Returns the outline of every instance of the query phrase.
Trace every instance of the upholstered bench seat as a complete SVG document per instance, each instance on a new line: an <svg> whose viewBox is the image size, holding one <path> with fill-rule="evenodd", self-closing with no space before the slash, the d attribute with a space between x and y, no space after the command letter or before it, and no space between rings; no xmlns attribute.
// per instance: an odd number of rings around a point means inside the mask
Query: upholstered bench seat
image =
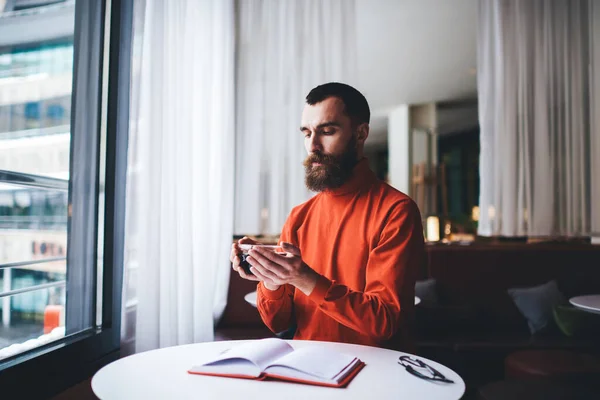
<svg viewBox="0 0 600 400"><path fill-rule="evenodd" d="M526 379L531 378L566 379L572 378L577 379L585 377L591 378L596 377L600 379L600 360L592 355L564 350L527 350L513 353L508 356L505 360L505 374L506 378Z"/></svg>
<svg viewBox="0 0 600 400"><path fill-rule="evenodd" d="M568 399L571 400L586 400L598 398L598 387L565 382L555 382L547 380L507 380L503 381L493 382L479 388L476 399L481 400L562 400Z"/></svg>

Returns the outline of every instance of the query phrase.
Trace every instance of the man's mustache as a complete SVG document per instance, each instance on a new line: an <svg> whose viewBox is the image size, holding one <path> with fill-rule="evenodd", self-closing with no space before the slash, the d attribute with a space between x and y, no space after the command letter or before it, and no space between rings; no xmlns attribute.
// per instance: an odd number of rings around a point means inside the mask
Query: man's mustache
<svg viewBox="0 0 600 400"><path fill-rule="evenodd" d="M307 165L312 165L313 163L326 164L332 164L336 162L338 159L334 156L321 153L311 153L306 159L304 164Z"/></svg>

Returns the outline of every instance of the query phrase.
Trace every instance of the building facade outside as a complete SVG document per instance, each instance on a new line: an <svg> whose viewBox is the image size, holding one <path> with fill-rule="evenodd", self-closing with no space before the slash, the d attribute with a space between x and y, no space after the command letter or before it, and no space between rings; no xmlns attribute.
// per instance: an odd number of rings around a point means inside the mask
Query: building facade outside
<svg viewBox="0 0 600 400"><path fill-rule="evenodd" d="M37 41L22 43L17 32L12 44L4 42L0 47L0 170L69 180L71 98L73 71L73 32L67 28L66 33L50 36ZM59 190L20 186L0 180L0 265L23 264L16 267L0 269L0 294L36 285L65 282L66 277L68 194L67 190ZM14 343L20 343L44 333L44 317L48 321L48 306L65 306L65 284L0 298L0 349ZM47 15L74 16L74 1L17 1L0 3L0 25L17 24L20 18L26 26L37 20L38 29L42 32ZM34 263L51 257L51 262ZM12 10L2 9L11 2ZM34 264L25 265L29 260Z"/></svg>

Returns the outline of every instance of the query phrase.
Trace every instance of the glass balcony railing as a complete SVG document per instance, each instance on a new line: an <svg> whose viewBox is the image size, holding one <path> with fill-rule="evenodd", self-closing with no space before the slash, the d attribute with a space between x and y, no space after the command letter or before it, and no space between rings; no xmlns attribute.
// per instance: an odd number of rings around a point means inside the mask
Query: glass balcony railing
<svg viewBox="0 0 600 400"><path fill-rule="evenodd" d="M68 180L0 170L0 254L0 359L7 357L52 341L64 335L64 330L66 295L66 256L67 248Z"/></svg>

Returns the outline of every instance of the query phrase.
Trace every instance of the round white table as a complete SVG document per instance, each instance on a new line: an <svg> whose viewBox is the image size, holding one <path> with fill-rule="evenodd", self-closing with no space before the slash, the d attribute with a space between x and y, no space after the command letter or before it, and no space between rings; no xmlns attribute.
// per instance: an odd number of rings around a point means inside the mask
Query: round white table
<svg viewBox="0 0 600 400"><path fill-rule="evenodd" d="M257 295L256 291L248 293L244 297L245 301L252 305L252 306L256 307L256 303ZM421 299L419 297L415 296L415 305L418 305L421 301Z"/></svg>
<svg viewBox="0 0 600 400"><path fill-rule="evenodd" d="M252 306L256 307L257 301L257 292L255 291L249 293L244 296L245 301L252 305Z"/></svg>
<svg viewBox="0 0 600 400"><path fill-rule="evenodd" d="M569 301L572 305L582 310L594 313L600 314L600 295L586 295L584 296L579 296L571 298Z"/></svg>
<svg viewBox="0 0 600 400"><path fill-rule="evenodd" d="M283 399L287 400L326 399L330 400L373 399L381 400L390 399L459 399L465 391L465 383L458 374L441 364L418 357L456 383L451 384L424 380L411 375L398 362L398 357L407 353L373 347L349 344L292 340L288 342L296 349L316 343L360 358L366 365L346 388L332 388L278 381L263 381L187 374L189 368L230 348L247 341L231 341L211 342L171 347L140 353L120 359L104 367L94 375L91 385L94 393L102 400L133 399Z"/></svg>

